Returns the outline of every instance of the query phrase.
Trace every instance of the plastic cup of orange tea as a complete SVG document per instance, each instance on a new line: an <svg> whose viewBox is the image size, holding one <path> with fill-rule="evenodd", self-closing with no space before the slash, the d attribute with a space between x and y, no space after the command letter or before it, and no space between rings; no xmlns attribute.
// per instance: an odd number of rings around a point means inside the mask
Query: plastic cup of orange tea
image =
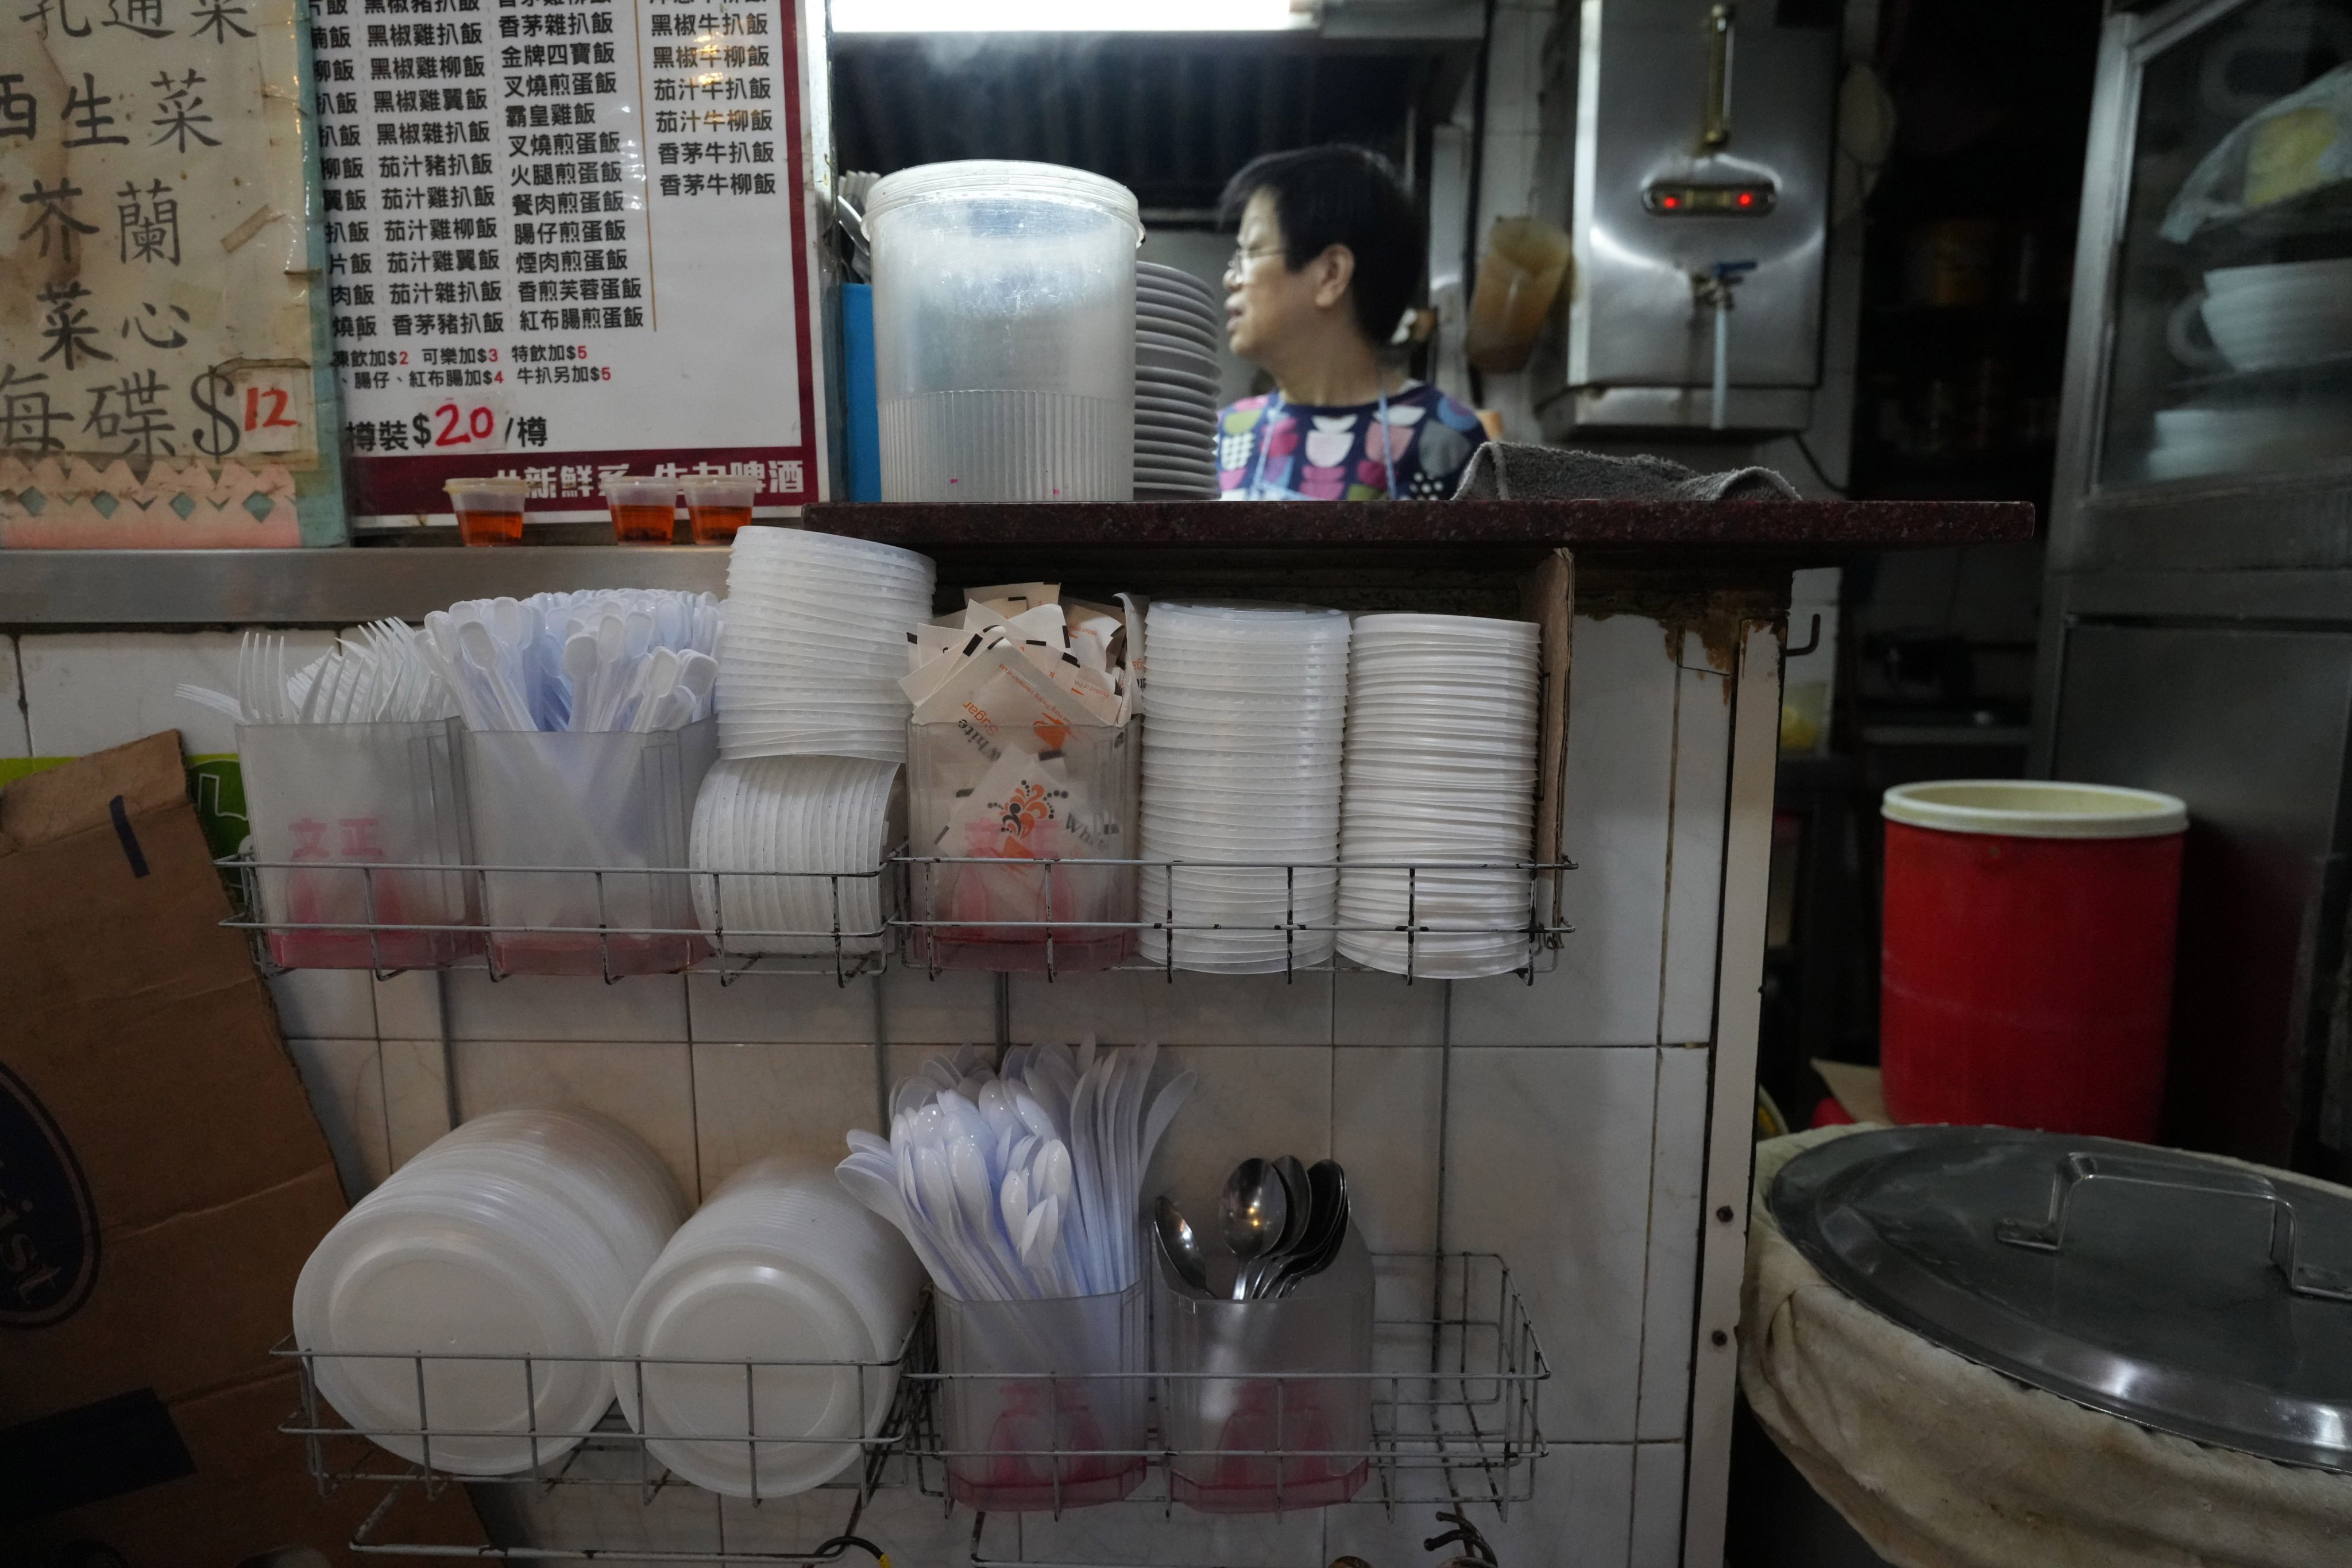
<svg viewBox="0 0 2352 1568"><path fill-rule="evenodd" d="M527 481L515 478L456 479L445 482L445 489L450 498L463 544L488 546L519 544L522 539Z"/></svg>
<svg viewBox="0 0 2352 1568"><path fill-rule="evenodd" d="M604 487L619 543L669 543L673 541L678 482L671 478L617 476L605 479Z"/></svg>
<svg viewBox="0 0 2352 1568"><path fill-rule="evenodd" d="M750 476L693 476L680 479L696 543L705 544L731 542L740 529L750 524L759 480Z"/></svg>

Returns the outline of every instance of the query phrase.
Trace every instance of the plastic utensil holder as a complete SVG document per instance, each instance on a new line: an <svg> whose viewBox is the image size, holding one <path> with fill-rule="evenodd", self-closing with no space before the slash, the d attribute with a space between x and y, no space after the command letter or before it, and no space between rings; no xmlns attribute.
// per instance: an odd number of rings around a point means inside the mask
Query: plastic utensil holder
<svg viewBox="0 0 2352 1568"><path fill-rule="evenodd" d="M909 725L909 840L918 861L911 868L912 961L930 968L1024 972L1097 970L1112 967L1136 952L1137 867L1131 863L1088 865L1087 860L1131 861L1136 854L1140 724L1132 721L1123 727L1092 726L1060 731L1029 766L1008 772L975 746L962 725L944 723Z"/></svg>
<svg viewBox="0 0 2352 1568"><path fill-rule="evenodd" d="M982 1511L1054 1511L1118 1500L1134 1491L1145 1476L1149 1331L1147 1285L1141 1281L1118 1293L1039 1300L971 1301L937 1294L936 1321L941 1382L940 1429L950 1493L954 1500Z"/></svg>
<svg viewBox="0 0 2352 1568"><path fill-rule="evenodd" d="M465 738L475 845L482 866L491 963L504 973L616 975L677 972L711 954L693 908L688 867L691 814L703 777L717 758L717 721L707 718L678 730L655 732L468 731Z"/></svg>
<svg viewBox="0 0 2352 1568"><path fill-rule="evenodd" d="M468 826L457 720L379 723L239 725L237 740L263 922L271 960L289 967L392 969L440 967L480 951L479 924L478 900L467 871Z"/></svg>
<svg viewBox="0 0 2352 1568"><path fill-rule="evenodd" d="M1162 1259L1156 1317L1162 1432L1168 1448L1171 1496L1195 1510L1219 1513L1258 1513L1324 1507L1349 1500L1368 1479L1373 1448L1373 1276L1369 1254L1352 1227L1331 1267L1299 1282L1288 1298L1254 1300L1204 1300L1178 1289Z"/></svg>

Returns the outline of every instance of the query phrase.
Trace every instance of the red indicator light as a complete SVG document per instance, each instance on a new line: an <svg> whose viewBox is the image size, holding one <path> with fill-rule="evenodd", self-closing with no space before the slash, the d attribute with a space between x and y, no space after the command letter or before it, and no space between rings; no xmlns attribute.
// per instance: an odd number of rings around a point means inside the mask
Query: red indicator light
<svg viewBox="0 0 2352 1568"><path fill-rule="evenodd" d="M1743 191L1738 194L1738 205L1743 207L1753 206L1755 197L1751 191Z"/></svg>
<svg viewBox="0 0 2352 1568"><path fill-rule="evenodd" d="M1662 198L1662 205L1668 208L1674 208L1680 205L1680 198L1674 195L1666 195Z"/></svg>

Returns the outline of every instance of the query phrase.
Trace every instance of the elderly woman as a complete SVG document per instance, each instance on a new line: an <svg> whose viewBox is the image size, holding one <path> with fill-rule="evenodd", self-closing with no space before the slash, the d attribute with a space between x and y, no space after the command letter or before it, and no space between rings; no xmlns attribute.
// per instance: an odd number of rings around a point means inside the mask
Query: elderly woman
<svg viewBox="0 0 2352 1568"><path fill-rule="evenodd" d="M1226 500L1391 500L1450 498L1485 431L1469 407L1405 375L1383 358L1419 279L1427 238L1406 191L1387 162L1362 148L1328 146L1265 155L1244 166L1227 186L1223 202L1224 222L1238 222L1240 242L1225 274L1228 340L1234 353L1270 372L1277 391L1235 403L1222 413L1218 454L1222 493Z"/></svg>

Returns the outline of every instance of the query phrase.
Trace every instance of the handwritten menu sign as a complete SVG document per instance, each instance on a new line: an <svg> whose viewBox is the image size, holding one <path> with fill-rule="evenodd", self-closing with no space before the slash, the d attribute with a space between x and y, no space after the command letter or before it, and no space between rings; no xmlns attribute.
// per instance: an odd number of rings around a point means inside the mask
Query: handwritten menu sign
<svg viewBox="0 0 2352 1568"><path fill-rule="evenodd" d="M327 223L329 297L357 512L385 523L447 511L445 479L499 473L525 479L537 514L601 516L601 481L616 474L724 473L757 476L763 507L814 500L819 480L803 191L801 68L793 0L320 0L311 33Z"/></svg>
<svg viewBox="0 0 2352 1568"><path fill-rule="evenodd" d="M333 489L332 465L320 463L299 45L291 0L0 0L0 533L7 543L298 543L296 489Z"/></svg>

